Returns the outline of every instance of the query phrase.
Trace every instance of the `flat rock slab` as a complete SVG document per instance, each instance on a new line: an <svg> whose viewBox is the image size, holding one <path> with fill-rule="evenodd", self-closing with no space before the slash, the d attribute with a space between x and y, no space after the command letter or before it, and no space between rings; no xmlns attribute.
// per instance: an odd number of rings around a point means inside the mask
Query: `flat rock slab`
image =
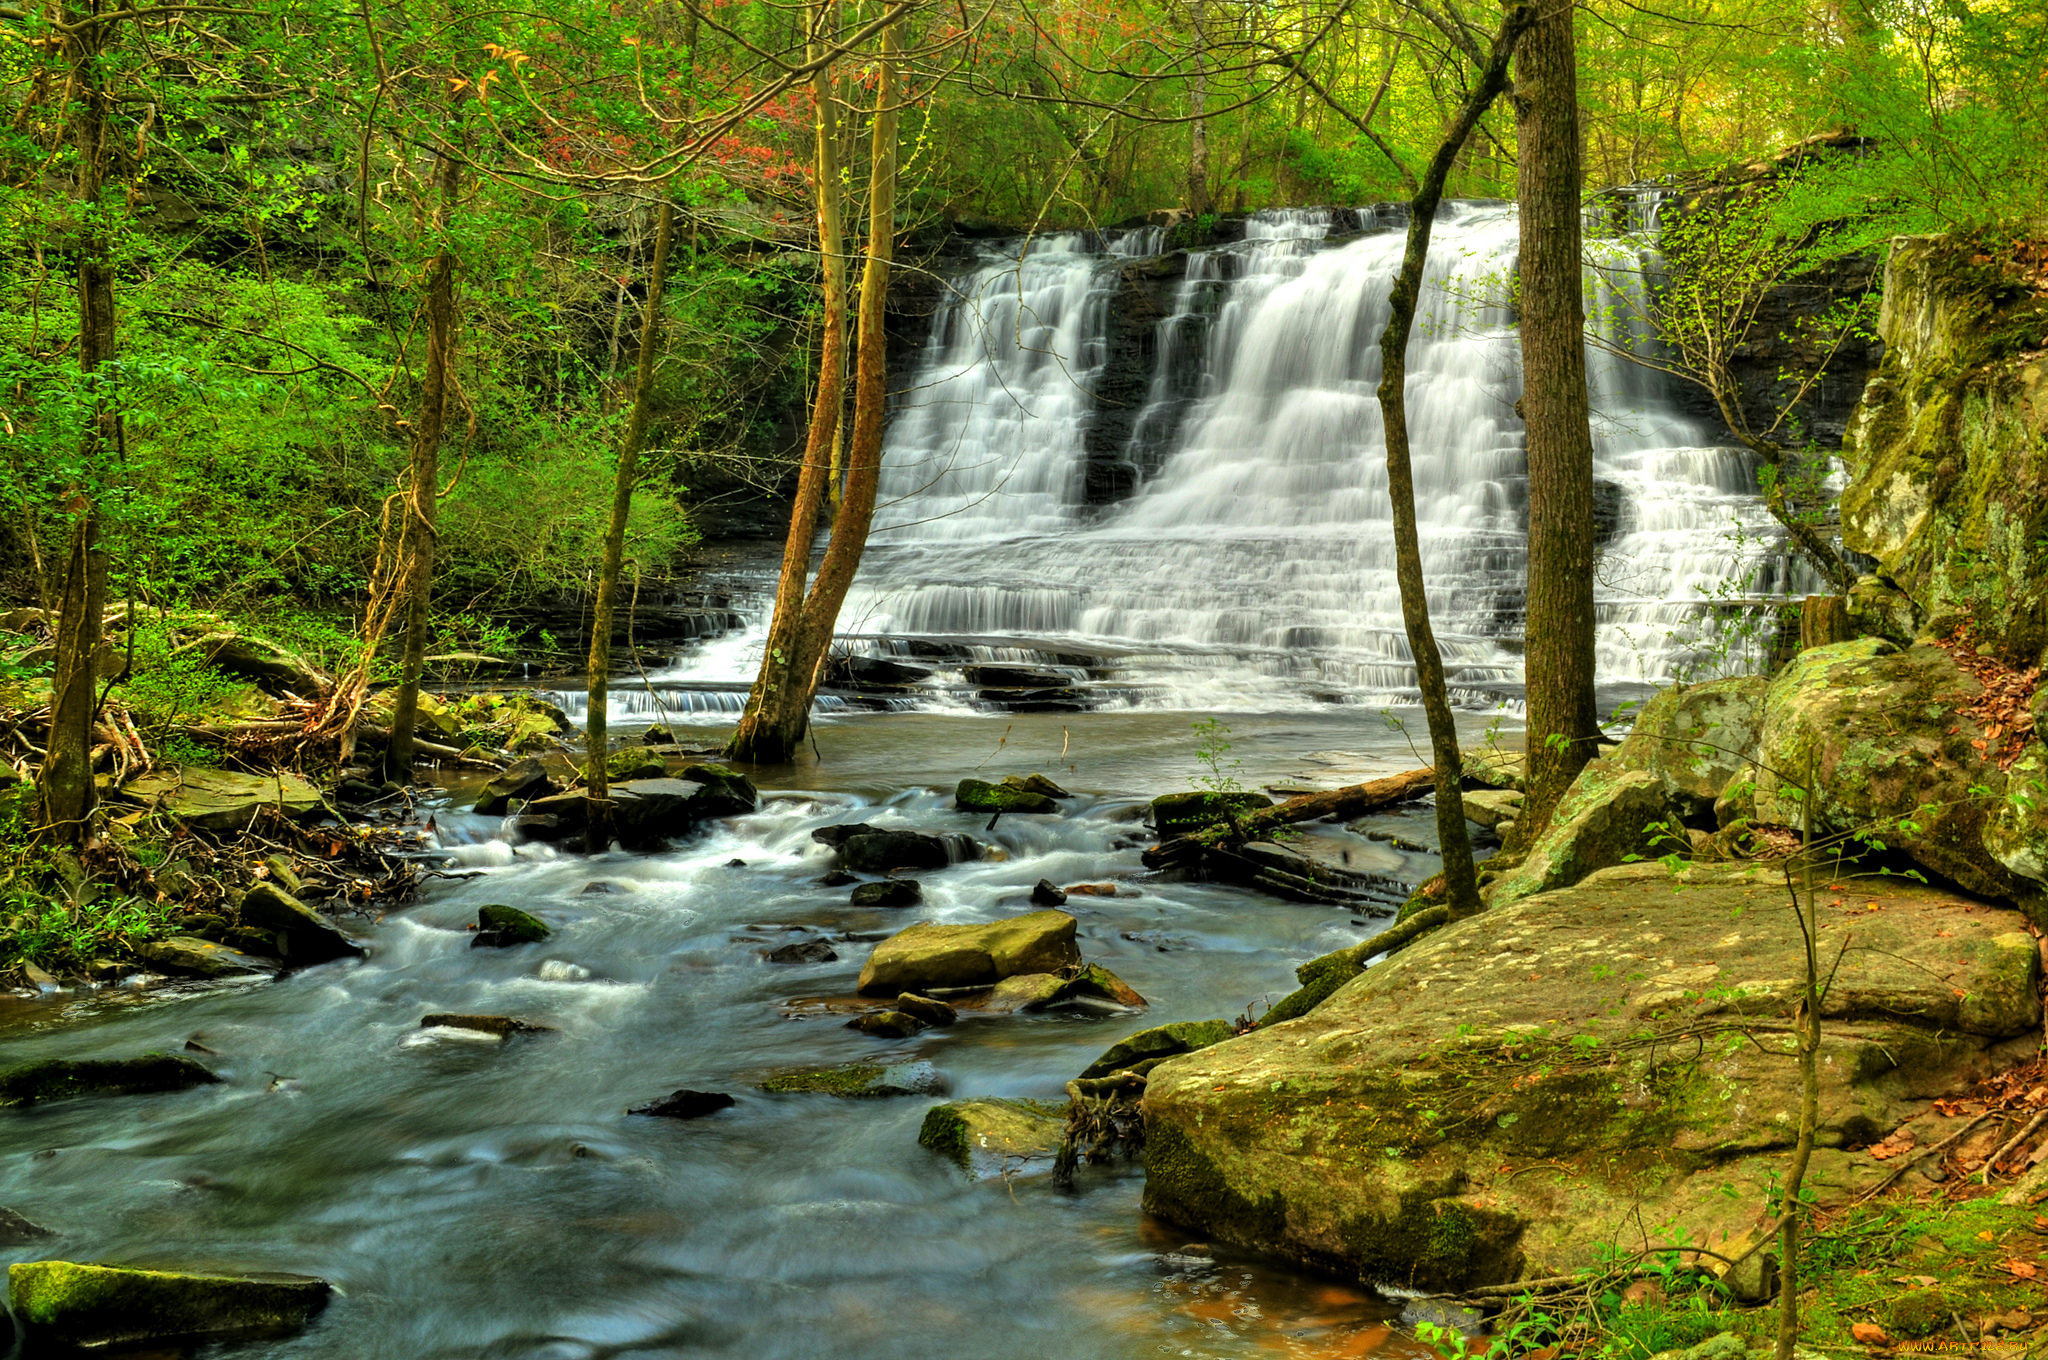
<svg viewBox="0 0 2048 1360"><path fill-rule="evenodd" d="M88 1095L160 1093L219 1083L219 1078L198 1062L181 1056L153 1053L125 1059L49 1059L13 1068L0 1074L0 1108L21 1107L47 1101Z"/></svg>
<svg viewBox="0 0 2048 1360"><path fill-rule="evenodd" d="M178 821L196 829L214 831L237 830L250 824L264 807L273 807L295 821L321 811L323 804L317 788L296 774L254 775L232 771L189 767L175 767L139 776L123 785L123 791L156 807Z"/></svg>
<svg viewBox="0 0 2048 1360"><path fill-rule="evenodd" d="M1058 972L1082 963L1075 940L1076 919L1061 911L1043 910L977 926L919 923L878 943L861 975L857 989L863 994L893 996L906 991L925 992L932 988L988 985L1017 974Z"/></svg>
<svg viewBox="0 0 2048 1360"><path fill-rule="evenodd" d="M217 979L276 975L282 967L277 961L245 953L226 945L192 936L176 936L142 945L136 952L148 964L165 972L184 976Z"/></svg>
<svg viewBox="0 0 2048 1360"><path fill-rule="evenodd" d="M1345 1270L1371 1281L1449 1290L1586 1267L1612 1241L1728 1250L1769 1221L1768 1200L1795 1134L1800 1085L1788 1015L1801 984L1803 951L1781 877L1770 865L1697 867L1675 876L1656 863L1619 866L1442 929L1346 983L1306 1015L1163 1062L1148 1074L1146 1208L1215 1239ZM1819 1141L1808 1182L1826 1205L1871 1184L1889 1168L1855 1149L2038 1046L2038 950L2020 915L1898 879L1864 880L1823 888L1816 905L1823 968L1839 968L1824 1006Z"/></svg>
<svg viewBox="0 0 2048 1360"><path fill-rule="evenodd" d="M1067 1115L1066 1102L984 1098L940 1104L929 1109L918 1134L918 1144L949 1159L973 1176L1003 1175L1022 1169L1048 1169L1063 1142Z"/></svg>
<svg viewBox="0 0 2048 1360"><path fill-rule="evenodd" d="M945 1090L945 1081L929 1061L914 1060L896 1063L858 1063L827 1067L787 1068L770 1074L759 1083L761 1091L778 1094L818 1094L854 1099L939 1094Z"/></svg>
<svg viewBox="0 0 2048 1360"><path fill-rule="evenodd" d="M11 1265L8 1272L10 1303L31 1347L106 1349L154 1344L173 1345L282 1334L303 1326L326 1305L332 1286L314 1277L278 1273L220 1274L137 1269L99 1264L44 1261Z"/></svg>

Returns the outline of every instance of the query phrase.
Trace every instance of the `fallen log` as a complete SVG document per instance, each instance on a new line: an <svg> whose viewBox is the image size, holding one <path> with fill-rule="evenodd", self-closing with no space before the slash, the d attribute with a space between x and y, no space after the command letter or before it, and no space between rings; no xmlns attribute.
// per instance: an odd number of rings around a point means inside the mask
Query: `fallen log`
<svg viewBox="0 0 2048 1360"><path fill-rule="evenodd" d="M1258 839L1260 832L1276 826L1333 817L1348 819L1421 798L1434 791L1434 769L1426 767L1325 792L1301 795L1269 808L1254 811L1239 819L1238 830L1245 839Z"/></svg>

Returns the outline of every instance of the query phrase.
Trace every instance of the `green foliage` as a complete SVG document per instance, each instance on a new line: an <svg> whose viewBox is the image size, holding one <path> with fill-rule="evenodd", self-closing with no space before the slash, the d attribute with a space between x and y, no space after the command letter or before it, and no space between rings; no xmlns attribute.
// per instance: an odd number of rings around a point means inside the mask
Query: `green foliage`
<svg viewBox="0 0 2048 1360"><path fill-rule="evenodd" d="M1229 739L1231 728L1214 716L1192 723L1197 740L1196 759L1208 770L1208 774L1197 779L1196 783L1208 792L1220 794L1241 792L1243 787L1235 776L1235 771L1241 767L1242 761L1229 755L1232 745Z"/></svg>

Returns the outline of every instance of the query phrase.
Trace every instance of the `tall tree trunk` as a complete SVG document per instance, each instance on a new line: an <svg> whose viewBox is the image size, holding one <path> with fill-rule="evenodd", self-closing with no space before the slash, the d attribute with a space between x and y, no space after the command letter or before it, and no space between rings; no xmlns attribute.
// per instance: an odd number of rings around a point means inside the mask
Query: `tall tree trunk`
<svg viewBox="0 0 2048 1360"><path fill-rule="evenodd" d="M747 708L726 752L734 759L771 763L790 761L808 730L809 711L840 609L858 567L872 521L879 481L883 424L886 414L886 343L883 324L892 259L897 171L897 64L905 19L882 30L871 153L868 240L858 311L854 425L847 448L846 488L828 545L807 597L802 589L823 488L805 483L821 472L839 407L837 356L822 356L819 388L768 645ZM820 196L822 235L825 198Z"/></svg>
<svg viewBox="0 0 2048 1360"><path fill-rule="evenodd" d="M106 450L118 439L118 415L97 386L97 369L114 356L116 341L111 244L100 198L106 168L108 100L100 60L110 27L94 26L73 30L65 39L80 103L72 131L77 155L77 280L80 318L79 363L94 411L82 435L80 479L71 490L72 531L66 557L57 630L49 740L39 782L45 831L62 842L77 844L87 839L97 798L92 775L92 726L98 703L94 659L101 644L108 557L100 545L96 478Z"/></svg>
<svg viewBox="0 0 2048 1360"><path fill-rule="evenodd" d="M1528 547L1525 665L1529 786L1513 837L1525 845L1545 827L1560 797L1592 755L1599 731L1594 693L1594 541L1591 444L1584 356L1581 257L1581 165L1572 5L1563 0L1540 0L1538 17L1518 43L1517 80L1520 319L1528 473Z"/></svg>
<svg viewBox="0 0 2048 1360"><path fill-rule="evenodd" d="M1206 115L1208 84L1206 57L1206 0L1195 0L1192 13L1193 20L1194 64L1189 89L1190 139L1187 184L1189 212L1197 217L1212 214L1214 206L1209 187L1209 154Z"/></svg>
<svg viewBox="0 0 2048 1360"><path fill-rule="evenodd" d="M1454 162L1482 115L1507 85L1509 60L1519 37L1535 19L1534 7L1519 4L1504 16L1484 71L1438 147L1413 200L1403 262L1391 289L1389 320L1381 336L1382 372L1377 394L1383 415L1399 588L1405 625L1430 732L1447 906L1454 916L1465 916L1481 909L1469 832L1462 808L1462 758L1441 659L1431 626L1419 541L1405 404L1406 350L1415 315L1435 213Z"/></svg>
<svg viewBox="0 0 2048 1360"><path fill-rule="evenodd" d="M388 775L404 780L412 775L418 702L427 638L436 548L436 502L439 490L438 453L445 429L455 321L454 280L458 262L449 233L460 188L461 162L452 154L443 153L439 169L439 200L433 221L441 239L430 273L427 302L428 350L420 407L410 455L405 510L407 628L386 763Z"/></svg>
<svg viewBox="0 0 2048 1360"><path fill-rule="evenodd" d="M623 558L623 544L649 418L648 410L658 338L662 292L673 233L673 203L664 184L655 239L639 345L633 401L616 468L612 503L593 613L587 679L587 812L586 851L595 854L607 850L614 835L606 763L608 747L607 713L612 624Z"/></svg>

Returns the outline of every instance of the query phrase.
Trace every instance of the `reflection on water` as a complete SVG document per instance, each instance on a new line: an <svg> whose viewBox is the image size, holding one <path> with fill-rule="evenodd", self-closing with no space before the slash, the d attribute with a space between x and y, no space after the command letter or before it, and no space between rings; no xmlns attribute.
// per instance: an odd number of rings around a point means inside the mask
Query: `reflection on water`
<svg viewBox="0 0 2048 1360"><path fill-rule="evenodd" d="M437 821L451 860L475 877L435 882L412 908L356 923L372 955L259 985L17 1003L0 1018L0 1062L205 1047L223 1085L174 1095L75 1101L0 1115L0 1201L61 1235L7 1255L300 1270L333 1279L343 1294L305 1334L236 1352L254 1357L542 1358L701 1356L1114 1360L1151 1355L1222 1357L1409 1353L1387 1332L1388 1307L1366 1294L1226 1256L1213 1271L1173 1265L1189 1238L1140 1216L1135 1168L1095 1170L1070 1194L1035 1176L973 1183L914 1142L928 1099L861 1101L763 1094L751 1084L773 1067L880 1056L928 1058L958 1094L1057 1098L1064 1083L1113 1040L1143 1025L1238 1014L1292 989L1294 965L1378 929L1342 912L1151 879L1138 868L1141 800L1199 775L1187 714L970 719L884 714L820 725L817 760L773 777L761 809L660 854L578 858L497 841L498 822L443 807ZM786 1000L852 992L870 938L918 920L977 922L1020 911L1037 879L1117 882L1118 896L1073 899L1083 949L1152 1000L1146 1015L978 1017L901 1042L871 1040ZM925 875L926 904L910 911L859 909L814 881L829 863L810 830L850 819L976 834L1002 856ZM1288 715L1235 721L1232 774L1247 786L1339 783L1412 765L1405 739L1370 718ZM1038 769L1077 792L1062 817L987 819L950 810L953 780ZM469 926L485 902L521 905L555 927L546 943L498 951L469 948ZM514 1015L554 1030L495 1043L418 1028L434 1010ZM686 1124L624 1115L625 1109L683 1086L732 1092L736 1108ZM1433 862L1339 830L1380 870L1420 878ZM771 966L766 949L805 938L830 943L836 962Z"/></svg>

